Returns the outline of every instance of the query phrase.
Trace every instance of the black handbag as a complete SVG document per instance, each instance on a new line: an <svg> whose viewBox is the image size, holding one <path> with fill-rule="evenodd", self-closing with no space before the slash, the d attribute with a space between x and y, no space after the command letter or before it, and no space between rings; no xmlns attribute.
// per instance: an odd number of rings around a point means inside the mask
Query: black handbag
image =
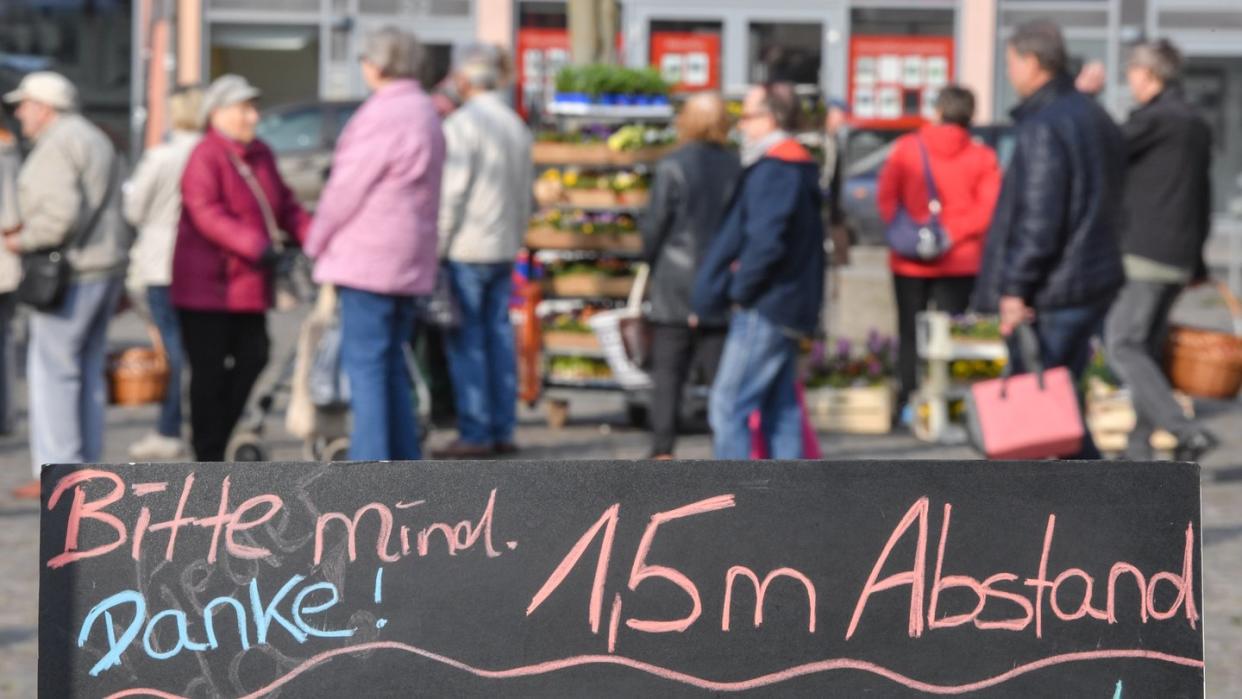
<svg viewBox="0 0 1242 699"><path fill-rule="evenodd" d="M117 177L116 167L114 162L102 203L94 211L84 226L78 230L75 238L58 247L24 253L21 258L22 276L15 293L16 300L42 312L52 311L60 307L67 291L72 270L67 259L68 250L82 245L96 226L111 200Z"/></svg>
<svg viewBox="0 0 1242 699"><path fill-rule="evenodd" d="M447 265L441 265L437 272L436 282L431 295L416 297L415 302L416 316L421 323L449 330L457 329L461 323L461 310L452 286L450 275Z"/></svg>
<svg viewBox="0 0 1242 699"><path fill-rule="evenodd" d="M70 269L61 248L23 254L21 259L22 277L15 291L16 300L32 307L38 311L50 311L59 307L63 301L68 285Z"/></svg>

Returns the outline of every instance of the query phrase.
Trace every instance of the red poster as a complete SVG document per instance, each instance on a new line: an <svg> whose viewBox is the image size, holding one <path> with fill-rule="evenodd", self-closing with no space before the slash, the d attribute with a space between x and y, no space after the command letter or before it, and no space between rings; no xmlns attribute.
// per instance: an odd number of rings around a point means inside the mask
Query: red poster
<svg viewBox="0 0 1242 699"><path fill-rule="evenodd" d="M528 105L548 100L555 90L555 78L560 69L569 64L570 45L568 31L561 28L524 28L519 30L517 38L516 66L517 76L517 109L525 116Z"/></svg>
<svg viewBox="0 0 1242 699"><path fill-rule="evenodd" d="M517 110L526 117L528 105L549 100L555 92L555 80L561 69L570 64L570 43L568 30L563 28L523 28L518 30L516 63L517 79ZM623 36L619 32L616 37L616 54L619 62L623 65Z"/></svg>
<svg viewBox="0 0 1242 699"><path fill-rule="evenodd" d="M849 94L854 124L866 128L912 129L921 125L931 116L933 105L940 88L953 81L955 73L954 55L955 43L951 37L857 36L850 39Z"/></svg>
<svg viewBox="0 0 1242 699"><path fill-rule="evenodd" d="M666 80L673 84L673 90L679 92L718 90L720 86L720 35L711 33L668 32L653 32L650 37L650 64L660 69Z"/></svg>

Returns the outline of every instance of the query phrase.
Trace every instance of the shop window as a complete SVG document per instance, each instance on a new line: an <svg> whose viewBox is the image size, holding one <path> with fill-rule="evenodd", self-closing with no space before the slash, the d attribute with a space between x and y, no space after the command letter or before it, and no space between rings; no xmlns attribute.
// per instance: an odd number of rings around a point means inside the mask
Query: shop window
<svg viewBox="0 0 1242 699"><path fill-rule="evenodd" d="M749 24L749 71L748 80L752 83L776 81L786 81L802 84L819 84L822 61L823 35L823 25L819 23L756 23Z"/></svg>
<svg viewBox="0 0 1242 699"><path fill-rule="evenodd" d="M722 26L721 22L653 20L650 25L648 58L651 65L659 69L666 80L678 91L718 90L720 86L720 71Z"/></svg>
<svg viewBox="0 0 1242 699"><path fill-rule="evenodd" d="M862 8L851 10L851 35L890 36L955 36L954 11L949 9Z"/></svg>

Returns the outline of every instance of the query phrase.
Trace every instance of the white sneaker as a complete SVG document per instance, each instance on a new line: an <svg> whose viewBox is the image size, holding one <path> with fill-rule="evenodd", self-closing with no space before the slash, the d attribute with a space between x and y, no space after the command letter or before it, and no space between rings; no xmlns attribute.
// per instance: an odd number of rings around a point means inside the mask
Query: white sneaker
<svg viewBox="0 0 1242 699"><path fill-rule="evenodd" d="M150 461L171 460L184 456L187 452L186 446L182 439L163 436L156 433L151 433L129 447L129 457L138 461Z"/></svg>

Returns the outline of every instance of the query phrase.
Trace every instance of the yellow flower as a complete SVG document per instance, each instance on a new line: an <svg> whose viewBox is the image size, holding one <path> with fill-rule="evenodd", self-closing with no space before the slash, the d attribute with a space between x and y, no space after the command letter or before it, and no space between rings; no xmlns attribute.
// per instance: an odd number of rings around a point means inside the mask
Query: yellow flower
<svg viewBox="0 0 1242 699"><path fill-rule="evenodd" d="M562 180L563 184L568 187L576 187L579 181L579 173L575 170L569 170L564 173Z"/></svg>

